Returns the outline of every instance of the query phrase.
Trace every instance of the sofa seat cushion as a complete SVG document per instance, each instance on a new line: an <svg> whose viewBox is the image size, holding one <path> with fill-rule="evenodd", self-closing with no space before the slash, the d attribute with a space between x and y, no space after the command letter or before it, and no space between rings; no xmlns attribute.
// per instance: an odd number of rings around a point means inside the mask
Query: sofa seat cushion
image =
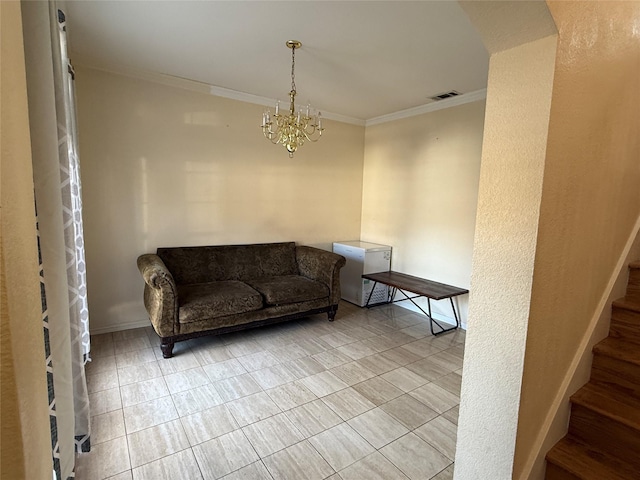
<svg viewBox="0 0 640 480"><path fill-rule="evenodd" d="M329 296L329 291L328 287L321 283L299 275L283 275L281 276L272 276L246 281L249 285L262 294L265 303L270 306L282 305L314 300L324 298Z"/></svg>
<svg viewBox="0 0 640 480"><path fill-rule="evenodd" d="M191 323L224 316L257 310L263 308L263 302L261 294L242 281L216 281L216 282L182 285L178 285L179 323Z"/></svg>

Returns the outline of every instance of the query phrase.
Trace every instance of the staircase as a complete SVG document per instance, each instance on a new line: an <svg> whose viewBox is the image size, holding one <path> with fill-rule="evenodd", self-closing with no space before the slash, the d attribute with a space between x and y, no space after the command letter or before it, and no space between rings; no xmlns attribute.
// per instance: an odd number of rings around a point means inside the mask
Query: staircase
<svg viewBox="0 0 640 480"><path fill-rule="evenodd" d="M547 454L546 480L640 480L640 261L630 264L629 281L625 297L614 302L612 306L612 315L609 336L593 347L594 356L590 381L570 398L572 406L568 434L555 445Z"/></svg>

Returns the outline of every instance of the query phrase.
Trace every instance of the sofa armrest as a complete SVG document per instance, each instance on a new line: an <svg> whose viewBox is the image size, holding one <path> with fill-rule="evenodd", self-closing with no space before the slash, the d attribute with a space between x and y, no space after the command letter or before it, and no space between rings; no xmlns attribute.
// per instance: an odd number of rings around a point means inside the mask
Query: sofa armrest
<svg viewBox="0 0 640 480"><path fill-rule="evenodd" d="M137 258L137 264L145 282L144 303L154 329L160 337L168 337L179 333L178 312L178 301L177 288L173 277L159 256L155 254L144 254Z"/></svg>
<svg viewBox="0 0 640 480"><path fill-rule="evenodd" d="M341 299L340 284L340 269L346 264L346 259L342 256L335 253L308 246L296 246L296 257L299 273L306 277L320 282L324 284L328 287L330 292L329 299L331 305L337 305Z"/></svg>

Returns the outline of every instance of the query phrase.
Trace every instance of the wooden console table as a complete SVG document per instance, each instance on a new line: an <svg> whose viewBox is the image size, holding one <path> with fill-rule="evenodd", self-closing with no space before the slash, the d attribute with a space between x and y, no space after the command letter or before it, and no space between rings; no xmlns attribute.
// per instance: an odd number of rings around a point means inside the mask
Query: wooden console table
<svg viewBox="0 0 640 480"><path fill-rule="evenodd" d="M457 329L460 325L457 312L453 301L453 297L465 294L469 292L468 290L393 271L382 272L369 274L363 274L362 278L375 281L365 305L368 309L377 305L393 303L409 299L413 304L429 318L430 322L430 328L433 335L437 335ZM445 328L432 317L431 312L431 300L441 300L449 298L456 323L455 327ZM377 283L381 283L391 287L388 301L375 304L376 305L368 305ZM426 296L428 305L428 313L412 299ZM394 300L394 296L399 290L406 298ZM433 324L438 326L440 331L434 332ZM405 291L415 294L415 296L409 296Z"/></svg>

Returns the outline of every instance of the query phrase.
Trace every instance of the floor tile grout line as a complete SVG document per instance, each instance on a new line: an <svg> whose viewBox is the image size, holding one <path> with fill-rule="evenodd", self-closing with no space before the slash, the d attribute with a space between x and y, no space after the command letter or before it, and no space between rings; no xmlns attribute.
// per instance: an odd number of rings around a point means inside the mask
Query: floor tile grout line
<svg viewBox="0 0 640 480"><path fill-rule="evenodd" d="M128 461L132 477L133 479L133 467L130 450L129 440L126 434L125 435L125 440L127 447L127 451Z"/></svg>
<svg viewBox="0 0 640 480"><path fill-rule="evenodd" d="M450 465L454 465L454 464L453 460L450 464L437 473L430 478L433 479L442 473L450 467L452 466Z"/></svg>

